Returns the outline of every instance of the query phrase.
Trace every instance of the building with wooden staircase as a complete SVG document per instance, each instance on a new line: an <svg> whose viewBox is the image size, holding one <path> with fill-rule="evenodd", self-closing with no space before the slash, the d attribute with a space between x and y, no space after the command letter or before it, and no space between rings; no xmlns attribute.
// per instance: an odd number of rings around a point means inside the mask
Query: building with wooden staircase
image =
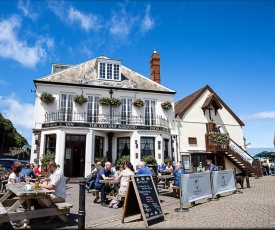
<svg viewBox="0 0 275 230"><path fill-rule="evenodd" d="M216 93L208 85L175 103L175 119L177 130L177 143L178 161L182 161L187 171L196 171L196 168L201 161L206 167L206 159L211 159L215 165L223 169L228 169L235 168L237 173L243 173L247 170L249 174L261 176L261 170L259 161L253 158L246 150L245 139L243 135L243 128L244 124Z"/></svg>

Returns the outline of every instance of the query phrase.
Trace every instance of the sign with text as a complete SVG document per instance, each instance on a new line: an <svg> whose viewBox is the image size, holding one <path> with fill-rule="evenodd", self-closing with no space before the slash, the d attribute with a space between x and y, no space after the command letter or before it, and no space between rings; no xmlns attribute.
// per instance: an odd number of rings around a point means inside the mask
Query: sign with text
<svg viewBox="0 0 275 230"><path fill-rule="evenodd" d="M212 197L211 187L210 176L210 172L203 172L203 173L183 174L181 174L181 178L182 196L182 205L187 204L194 201L205 198Z"/></svg>
<svg viewBox="0 0 275 230"><path fill-rule="evenodd" d="M226 192L231 191L233 191L237 189L236 187L234 171L233 169L229 169L231 170L216 171L212 171L212 176L213 190L213 194L215 195Z"/></svg>
<svg viewBox="0 0 275 230"><path fill-rule="evenodd" d="M151 175L147 174L142 175L137 175L131 176L131 180L129 180L125 198L125 202L122 217L122 223L124 222L124 218L127 216L141 213L143 219L146 227L148 227L148 222L151 223L164 220L164 215L161 207L159 198Z"/></svg>

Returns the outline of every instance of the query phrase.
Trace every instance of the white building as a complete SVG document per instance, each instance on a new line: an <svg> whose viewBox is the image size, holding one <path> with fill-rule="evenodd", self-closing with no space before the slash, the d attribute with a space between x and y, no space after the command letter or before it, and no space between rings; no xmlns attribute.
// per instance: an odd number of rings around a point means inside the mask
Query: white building
<svg viewBox="0 0 275 230"><path fill-rule="evenodd" d="M215 92L207 85L192 94L175 103L175 108L176 124L178 136L177 143L179 143L177 152L179 153L179 161L182 161L186 169L192 171L196 171L196 168L201 161L206 166L206 159L211 159L215 165L220 166L224 169L228 169L235 168L237 173L243 173L246 167L249 173L254 173L260 176L260 170L258 162L254 160L246 150L246 145L242 128L244 124L237 116ZM214 142L209 139L209 134L214 135L226 134L229 138L222 143Z"/></svg>
<svg viewBox="0 0 275 230"><path fill-rule="evenodd" d="M150 79L122 65L122 61L111 59L103 56L72 66L68 65L52 64L52 74L33 80L36 87L35 113L32 145L31 162L38 162L41 157L48 152L54 152L56 156L55 161L61 166L66 176L82 176L90 173L90 166L97 157L106 156L109 161L114 162L123 155L129 155L134 167L145 155L154 155L159 163L169 156L174 160L176 155L175 133L173 125L174 115L174 91L165 87L160 84L160 56L155 50L150 59L151 71ZM50 103L43 102L40 97L45 93L52 94L54 100ZM99 103L107 99L113 103L121 101L122 105L106 105ZM145 104L141 107L132 105L137 99L141 99ZM76 96L89 99L82 104L75 101ZM172 107L168 109L161 107L164 102L171 102Z"/></svg>

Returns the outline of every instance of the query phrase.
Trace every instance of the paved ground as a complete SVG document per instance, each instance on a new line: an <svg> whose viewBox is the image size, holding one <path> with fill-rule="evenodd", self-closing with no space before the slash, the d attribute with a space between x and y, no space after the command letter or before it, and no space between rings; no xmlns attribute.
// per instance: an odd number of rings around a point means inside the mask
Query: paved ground
<svg viewBox="0 0 275 230"><path fill-rule="evenodd" d="M185 206L190 211L186 212L175 212L174 209L180 207L179 203L179 199L168 196L161 195L160 198L164 202L160 203L165 214L165 220L149 226L149 228L156 229L186 228L217 229L225 228L230 229L275 229L275 176L265 176L259 179L250 178L250 184L251 188L247 188L241 189L242 194L234 194L231 192L221 194L221 198L216 201L209 201L205 199L197 201L195 206ZM144 221L140 219L140 215L136 215L125 218L124 223L121 223L122 212L122 208L116 209L107 208L93 203L93 195L86 193L86 204L85 229L130 229L145 228ZM68 216L71 221L70 225L65 226L62 222L57 219L52 223L48 225L43 224L43 220L31 224L28 229L74 229L78 228L78 218L79 184L69 184L67 186L67 201L75 205L71 210L72 213ZM14 229L9 224L0 226L0 229Z"/></svg>

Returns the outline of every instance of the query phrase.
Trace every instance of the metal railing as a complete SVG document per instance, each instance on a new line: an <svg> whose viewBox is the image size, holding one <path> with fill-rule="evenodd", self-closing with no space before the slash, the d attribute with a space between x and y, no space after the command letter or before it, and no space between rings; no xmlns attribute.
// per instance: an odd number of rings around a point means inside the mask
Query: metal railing
<svg viewBox="0 0 275 230"><path fill-rule="evenodd" d="M142 116L125 116L117 112L113 113L101 114L92 114L84 112L83 113L73 112L61 111L57 111L59 112L55 112L47 113L45 115L45 123L58 122L83 122L87 123L110 124L125 124L134 125L153 126L157 126L169 128L169 123L168 119L164 118L161 116L148 117Z"/></svg>

